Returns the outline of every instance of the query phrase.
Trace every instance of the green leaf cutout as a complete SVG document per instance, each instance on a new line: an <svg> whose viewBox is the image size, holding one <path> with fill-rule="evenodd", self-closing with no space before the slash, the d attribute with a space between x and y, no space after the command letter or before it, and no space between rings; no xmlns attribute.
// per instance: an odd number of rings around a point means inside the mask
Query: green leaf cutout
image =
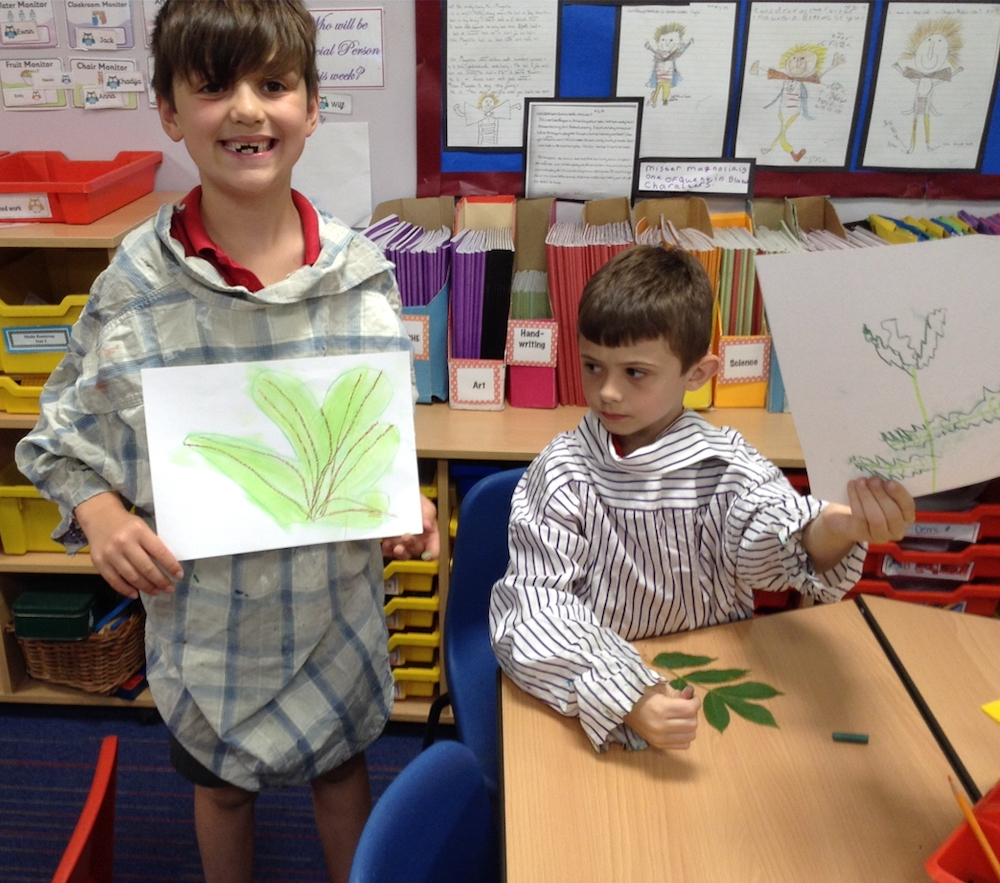
<svg viewBox="0 0 1000 883"><path fill-rule="evenodd" d="M693 671L684 676L688 683L695 684L712 684L723 683L739 679L747 674L749 670L739 669L706 669L708 670Z"/></svg>
<svg viewBox="0 0 1000 883"><path fill-rule="evenodd" d="M720 694L737 699L763 699L772 698L782 694L772 686L763 683L752 681L748 681L739 684L722 687L717 690Z"/></svg>
<svg viewBox="0 0 1000 883"><path fill-rule="evenodd" d="M776 721L770 711L763 706L739 700L733 698L721 697L722 699L731 710L740 716L752 722L762 725L777 727Z"/></svg>
<svg viewBox="0 0 1000 883"><path fill-rule="evenodd" d="M653 660L653 664L659 667L670 669L684 668L707 665L709 663L715 661L714 657L692 655L679 652L666 652L657 655Z"/></svg>
<svg viewBox="0 0 1000 883"><path fill-rule="evenodd" d="M257 368L250 383L250 396L257 408L279 428L294 452L291 458L251 439L211 433L191 433L183 443L199 453L216 469L239 485L250 500L284 527L311 522L366 529L375 528L386 519L390 498L375 486L391 467L400 446L400 432L394 425L377 421L392 401L393 388L383 371L360 366L339 376L330 387L321 406L306 383L294 373Z"/></svg>
<svg viewBox="0 0 1000 883"><path fill-rule="evenodd" d="M721 733L729 726L732 712L744 719L763 726L778 727L775 718L767 708L749 700L765 700L782 694L772 686L756 681L735 682L749 674L749 669L699 669L680 675L675 670L705 665L716 658L675 652L658 654L653 661L653 665L670 670L674 676L668 682L675 690L682 690L687 686L719 685L707 690L704 697L702 707L707 722Z"/></svg>
<svg viewBox="0 0 1000 883"><path fill-rule="evenodd" d="M702 708L707 722L721 733L725 731L730 721L730 716L729 711L724 700L713 692L709 692L705 697Z"/></svg>

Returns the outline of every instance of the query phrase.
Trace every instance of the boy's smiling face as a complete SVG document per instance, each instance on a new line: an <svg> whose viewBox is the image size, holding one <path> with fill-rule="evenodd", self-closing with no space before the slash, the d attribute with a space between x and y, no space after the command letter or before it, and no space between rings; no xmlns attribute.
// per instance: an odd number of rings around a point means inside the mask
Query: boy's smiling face
<svg viewBox="0 0 1000 883"><path fill-rule="evenodd" d="M588 406L611 434L617 436L625 456L653 442L684 410L683 399L686 392L698 389L715 374L718 366L718 357L709 353L687 371L683 371L681 362L664 338L649 339L622 346L608 347L594 343L581 336L579 342L583 387Z"/></svg>
<svg viewBox="0 0 1000 883"><path fill-rule="evenodd" d="M318 122L318 101L308 98L304 81L296 72L278 76L257 73L240 80L230 87L204 82L175 79L173 105L160 101L159 112L164 130L173 141L183 140L199 171L204 194L225 193L228 197L266 194L289 189L293 167L304 149L306 138L314 131Z"/></svg>

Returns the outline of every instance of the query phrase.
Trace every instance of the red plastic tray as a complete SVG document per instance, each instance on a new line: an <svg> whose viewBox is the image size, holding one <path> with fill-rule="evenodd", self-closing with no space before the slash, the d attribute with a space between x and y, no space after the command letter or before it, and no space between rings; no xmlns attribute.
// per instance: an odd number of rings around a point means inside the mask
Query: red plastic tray
<svg viewBox="0 0 1000 883"><path fill-rule="evenodd" d="M993 881L995 877L989 862L973 832L964 819L961 823L925 863L926 870L935 883L967 883L971 881ZM973 807L973 812L995 853L1000 853L1000 782Z"/></svg>
<svg viewBox="0 0 1000 883"><path fill-rule="evenodd" d="M0 202L6 210L0 213L0 221L32 221L77 224L88 224L153 191L156 168L162 161L162 153L158 151L122 151L112 160L69 161L60 151L22 151L0 156L0 194L17 194L24 198L16 201L0 196ZM49 206L49 216L43 218L45 199Z"/></svg>
<svg viewBox="0 0 1000 883"><path fill-rule="evenodd" d="M903 547L896 543L870 545L864 566L864 572L883 578L916 578L935 579L960 583L982 578L993 579L1000 577L1000 544L974 544L957 551L926 551Z"/></svg>
<svg viewBox="0 0 1000 883"><path fill-rule="evenodd" d="M917 523L908 531L908 536L934 538L940 537L947 539L951 536L950 532L958 526L967 526L975 529L975 538L972 542L1000 539L1000 503L981 503L970 509L961 511L917 511L916 516Z"/></svg>
<svg viewBox="0 0 1000 883"><path fill-rule="evenodd" d="M871 594L898 600L940 607L955 607L967 613L986 616L994 615L1000 602L1000 584L992 583L966 583L958 585L953 591L942 591L931 589L909 589L895 586L889 582L862 578L845 596L850 598L860 594ZM948 582L940 585L949 586Z"/></svg>

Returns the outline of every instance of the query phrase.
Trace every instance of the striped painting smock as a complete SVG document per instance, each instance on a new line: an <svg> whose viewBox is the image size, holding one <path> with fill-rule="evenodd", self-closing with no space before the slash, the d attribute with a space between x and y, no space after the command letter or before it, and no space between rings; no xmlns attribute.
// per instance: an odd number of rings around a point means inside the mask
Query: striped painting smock
<svg viewBox="0 0 1000 883"><path fill-rule="evenodd" d="M576 430L558 435L530 466L514 492L509 527L510 567L493 588L490 609L491 640L501 666L519 686L565 715L578 716L595 749L604 750L613 741L635 749L646 743L622 722L646 687L665 679L645 666L629 641L749 618L754 610L753 590L797 590L820 601L837 601L859 580L866 549L859 544L835 569L816 575L801 541L801 529L820 513L823 502L797 492L781 472L732 429L715 427L688 410L652 444L624 457L616 453L612 437L591 411Z"/></svg>

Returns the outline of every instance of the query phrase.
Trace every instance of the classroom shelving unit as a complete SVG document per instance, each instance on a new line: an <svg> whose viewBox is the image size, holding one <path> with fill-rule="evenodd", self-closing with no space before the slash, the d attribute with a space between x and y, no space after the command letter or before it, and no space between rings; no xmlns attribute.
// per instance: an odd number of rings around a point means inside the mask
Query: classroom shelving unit
<svg viewBox="0 0 1000 883"><path fill-rule="evenodd" d="M444 403L416 406L415 423L417 456L432 473L437 493L442 563L450 561L450 534L453 500L450 464L454 461L498 461L512 466L527 463L559 432L574 428L585 413L585 408L565 406L552 409L517 409L508 407L500 411L457 410ZM40 224L0 227L0 275L10 256L32 249L58 250L50 256L49 265L68 275L77 291L86 293L94 277L105 268L126 235L164 204L178 200L180 193L167 192L150 194L88 225ZM69 556L62 553L29 552L22 555L0 554L0 702L45 704L153 707L148 689L132 702L36 681L27 675L21 649L6 627L12 620L11 604L21 590L18 580L23 575L91 575L97 573L86 553ZM772 414L763 409L724 409L705 412L709 421L738 427L753 445L780 467L800 470L805 462L789 414ZM0 412L0 454L3 464L12 461L14 445L35 423L35 415ZM397 701L392 719L424 723L433 699L410 698ZM441 566L438 576L439 614L438 629L442 629L449 582L448 566ZM440 689L447 689L444 672Z"/></svg>

